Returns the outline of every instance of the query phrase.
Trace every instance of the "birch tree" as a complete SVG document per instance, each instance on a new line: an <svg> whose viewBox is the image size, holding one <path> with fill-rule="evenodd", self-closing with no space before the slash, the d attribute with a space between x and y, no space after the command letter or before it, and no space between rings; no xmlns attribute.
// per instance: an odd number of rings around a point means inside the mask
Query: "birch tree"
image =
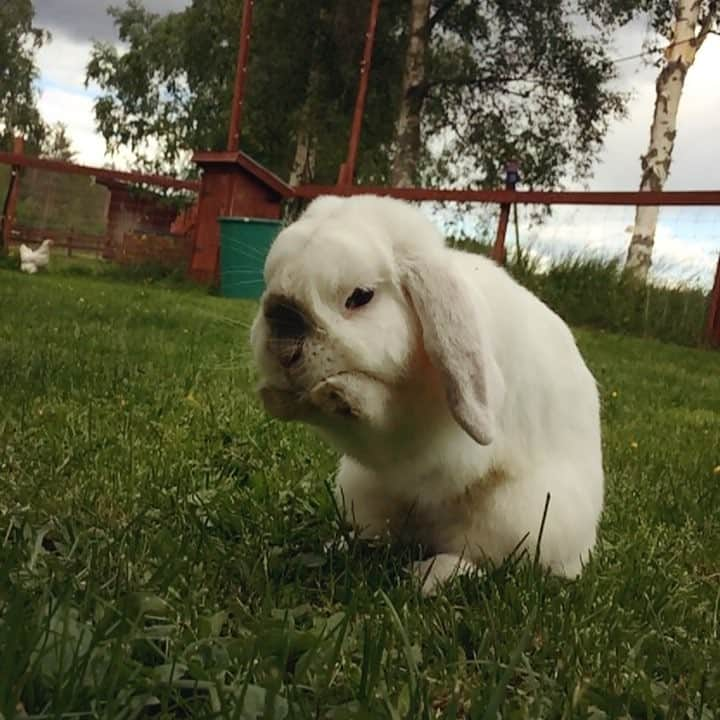
<svg viewBox="0 0 720 720"><path fill-rule="evenodd" d="M718 2L714 0L674 0L671 4L672 17L665 31L668 43L663 54L662 66L656 82L656 99L648 149L641 159L640 191L661 191L668 177L677 130L677 118L683 89L687 74L708 35L718 24ZM637 206L633 231L626 258L626 270L640 282L646 282L651 265L653 248L659 210L658 206ZM660 13L656 17L662 24L664 15Z"/></svg>
<svg viewBox="0 0 720 720"><path fill-rule="evenodd" d="M426 58L429 49L430 35L430 18L431 0L410 0L408 43L405 58L401 99L394 139L394 153L391 171L391 185L399 187L410 187L416 182L417 166L421 151L421 110L427 90L426 77Z"/></svg>

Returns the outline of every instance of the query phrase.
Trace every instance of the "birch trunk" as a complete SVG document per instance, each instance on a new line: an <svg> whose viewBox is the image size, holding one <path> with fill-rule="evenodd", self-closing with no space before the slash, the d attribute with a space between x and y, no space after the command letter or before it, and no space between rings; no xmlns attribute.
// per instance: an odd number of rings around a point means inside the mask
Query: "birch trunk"
<svg viewBox="0 0 720 720"><path fill-rule="evenodd" d="M656 81L656 100L648 150L641 160L642 173L639 191L661 191L668 177L677 129L677 116L682 92L687 73L705 36L703 31L705 23L699 24L701 0L675 0L675 15L670 43L665 51L665 63ZM624 267L639 281L645 283L650 269L659 208L655 206L637 206L633 231ZM702 31L696 36L699 26Z"/></svg>
<svg viewBox="0 0 720 720"><path fill-rule="evenodd" d="M406 53L401 104L395 130L393 160L391 170L391 185L398 187L412 187L415 181L421 148L421 112L426 93L426 59L430 36L430 14L431 0L410 0L411 6L409 41Z"/></svg>
<svg viewBox="0 0 720 720"><path fill-rule="evenodd" d="M298 185L311 182L314 178L315 174L316 154L316 148L317 142L315 137L305 128L299 128L297 132L296 151L290 175L289 182L290 186L294 187Z"/></svg>
<svg viewBox="0 0 720 720"><path fill-rule="evenodd" d="M317 145L316 122L318 110L321 104L320 96L321 92L320 47L320 39L318 34L315 39L310 57L311 66L308 77L303 106L300 113L296 134L296 150L290 173L289 184L293 187L300 184L311 182L315 176ZM323 10L320 16L321 22L327 22L327 17Z"/></svg>

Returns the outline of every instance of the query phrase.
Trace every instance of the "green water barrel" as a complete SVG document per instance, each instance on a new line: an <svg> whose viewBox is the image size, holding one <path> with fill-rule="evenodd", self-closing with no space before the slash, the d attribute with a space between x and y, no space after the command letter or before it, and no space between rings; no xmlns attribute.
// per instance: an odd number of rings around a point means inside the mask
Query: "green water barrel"
<svg viewBox="0 0 720 720"><path fill-rule="evenodd" d="M220 226L220 290L222 297L256 299L260 297L264 289L263 271L265 262L270 246L282 227L282 222L277 220L237 217L219 218Z"/></svg>

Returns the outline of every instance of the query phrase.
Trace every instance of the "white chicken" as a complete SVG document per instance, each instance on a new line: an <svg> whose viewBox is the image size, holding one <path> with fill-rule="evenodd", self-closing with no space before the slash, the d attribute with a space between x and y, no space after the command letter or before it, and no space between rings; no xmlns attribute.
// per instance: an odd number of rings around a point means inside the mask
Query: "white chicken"
<svg viewBox="0 0 720 720"><path fill-rule="evenodd" d="M21 264L21 271L31 274L36 273L39 268L44 268L49 265L50 251L50 246L53 240L45 239L37 250L33 250L24 244L21 244L19 249Z"/></svg>

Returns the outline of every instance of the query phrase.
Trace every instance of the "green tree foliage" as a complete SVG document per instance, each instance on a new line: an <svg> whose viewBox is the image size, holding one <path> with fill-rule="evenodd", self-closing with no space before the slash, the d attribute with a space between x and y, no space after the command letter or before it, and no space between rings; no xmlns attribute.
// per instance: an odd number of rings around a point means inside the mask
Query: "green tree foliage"
<svg viewBox="0 0 720 720"><path fill-rule="evenodd" d="M131 0L124 8L112 10L119 37L130 49L122 54L111 44L96 44L87 71L88 81L99 85L102 93L95 106L97 124L112 151L124 146L151 162L154 144L158 145L164 167L176 163L187 149L223 150L226 143L243 0L194 0L186 10L161 17L147 11L139 0ZM310 4L302 0L256 3L242 135L242 148L282 175L287 177L295 152L299 126L309 129L319 142L317 177L334 181L347 138L348 120L354 101L367 4L350 0L324 0ZM392 135L393 113L387 111L391 93L397 82L391 73L381 73L374 84L368 106L369 121L364 128L363 165L372 173L384 155L378 150ZM393 39L387 31L375 60L378 68L399 54L399 38Z"/></svg>
<svg viewBox="0 0 720 720"><path fill-rule="evenodd" d="M35 82L38 73L35 61L36 52L49 37L47 33L35 26L32 0L1 0L0 5L0 148L7 149L11 148L13 135L19 133L24 135L31 148L39 146L43 138L45 129L37 108L36 99Z"/></svg>
<svg viewBox="0 0 720 720"><path fill-rule="evenodd" d="M525 182L537 187L557 186L564 178L586 176L600 147L609 121L624 110L624 97L608 87L616 72L608 54L610 30L626 20L624 14L609 12L608 5L622 0L540 0L530 3L519 0L434 0L429 11L427 67L420 106L423 150L415 160L420 181L492 186L497 184L505 160L519 159ZM188 150L225 148L243 0L194 0L186 10L161 17L147 11L140 0L130 0L124 8L112 11L120 38L129 50L120 53L112 44L96 44L87 71L87 79L102 90L95 107L97 123L111 150L129 148L152 164L166 168L184 157L189 172ZM333 183L345 154L370 0L256 1L241 148L285 178L297 164L299 144L311 145L315 181ZM382 1L357 175L360 182L385 183L390 176L395 124L403 101L403 75L410 11L410 0Z"/></svg>
<svg viewBox="0 0 720 720"><path fill-rule="evenodd" d="M572 0L438 0L432 3L430 22L430 50L424 94L423 128L426 139L441 138L440 150L424 158L423 171L432 178L449 177L465 184L496 185L505 161L519 159L524 180L533 186L558 186L564 179L586 177L600 148L610 120L623 112L625 97L608 86L616 72L608 52L611 33L627 19L606 12L604 0L578 4Z"/></svg>

